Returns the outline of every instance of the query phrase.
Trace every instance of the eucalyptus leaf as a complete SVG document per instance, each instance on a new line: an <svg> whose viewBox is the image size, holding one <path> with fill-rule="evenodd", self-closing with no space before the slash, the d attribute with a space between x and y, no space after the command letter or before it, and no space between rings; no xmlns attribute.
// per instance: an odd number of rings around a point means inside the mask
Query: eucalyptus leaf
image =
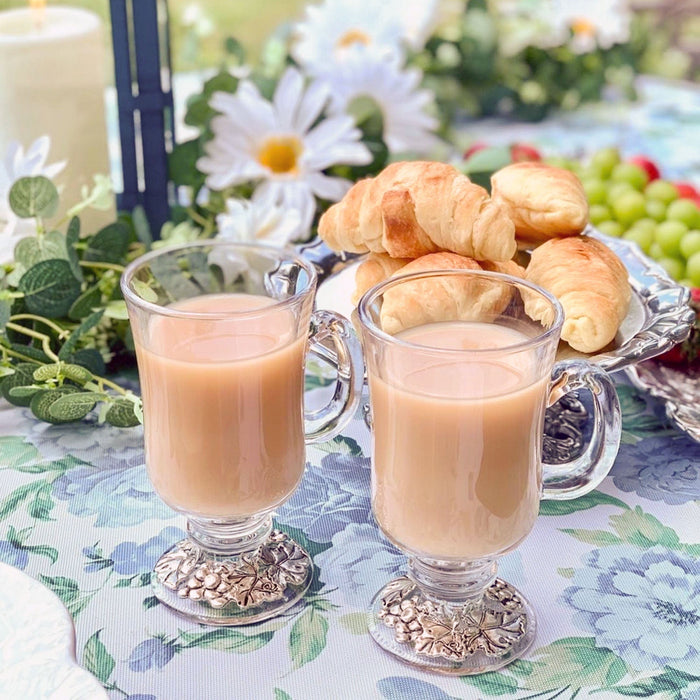
<svg viewBox="0 0 700 700"><path fill-rule="evenodd" d="M32 412L40 420L54 424L59 424L76 420L73 418L64 419L54 416L51 412L51 406L63 396L81 391L77 388L69 385L65 385L58 388L37 393L32 398L29 405Z"/></svg>
<svg viewBox="0 0 700 700"><path fill-rule="evenodd" d="M92 237L88 241L88 245L83 255L83 260L91 262L104 262L116 264L123 262L127 253L129 245L129 231L125 224L117 222L108 225L100 230Z"/></svg>
<svg viewBox="0 0 700 700"><path fill-rule="evenodd" d="M94 285L85 290L73 303L68 311L68 317L73 320L78 321L84 318L94 311L101 303L102 299L102 295L98 285Z"/></svg>
<svg viewBox="0 0 700 700"><path fill-rule="evenodd" d="M40 262L29 268L19 281L18 288L24 295L24 301L29 312L38 315L54 318L59 318L66 315L75 300L79 297L81 290L80 282L73 275L68 261L53 259Z"/></svg>
<svg viewBox="0 0 700 700"><path fill-rule="evenodd" d="M48 410L49 414L56 420L60 422L68 422L82 419L94 408L98 401L103 398L102 394L94 392L76 392L61 396L50 404Z"/></svg>
<svg viewBox="0 0 700 700"><path fill-rule="evenodd" d="M111 404L105 416L105 420L111 425L124 428L137 426L141 423L134 410L135 406L134 402L128 399L118 399Z"/></svg>
<svg viewBox="0 0 700 700"><path fill-rule="evenodd" d="M80 338L97 325L104 315L104 308L94 312L85 318L78 327L72 331L67 341L65 341L58 353L58 357L62 360L66 360L74 351Z"/></svg>
<svg viewBox="0 0 700 700"><path fill-rule="evenodd" d="M31 397L14 397L9 393L13 388L21 386L30 386L34 384L34 379L33 374L37 365L33 363L20 363L15 366L15 373L0 380L0 392L5 399L10 403L16 406L26 407L30 405Z"/></svg>
<svg viewBox="0 0 700 700"><path fill-rule="evenodd" d="M43 176L20 177L12 186L9 193L9 202L11 210L20 218L31 218L39 216L46 218L53 216L58 208L59 197L57 188L49 179Z"/></svg>

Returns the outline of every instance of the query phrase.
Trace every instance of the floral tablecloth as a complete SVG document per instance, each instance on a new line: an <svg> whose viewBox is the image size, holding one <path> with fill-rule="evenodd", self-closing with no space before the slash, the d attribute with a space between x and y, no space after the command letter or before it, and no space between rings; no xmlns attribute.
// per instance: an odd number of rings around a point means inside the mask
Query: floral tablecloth
<svg viewBox="0 0 700 700"><path fill-rule="evenodd" d="M277 516L277 525L297 537L313 555L318 574L304 601L281 619L241 628L210 629L181 619L156 602L149 586L149 572L160 552L183 535L184 521L160 502L149 483L143 464L142 432L89 425L50 426L36 421L27 409L0 406L0 466L3 475L0 497L0 558L46 583L64 602L75 620L79 660L102 681L112 697L139 700L233 698L237 699L304 700L383 698L394 700L437 700L498 697L537 698L609 697L700 698L700 446L664 422L660 407L623 382L618 386L624 412L624 440L614 468L597 491L573 502L544 502L535 529L520 548L502 559L499 571L532 601L540 622L536 642L526 658L497 673L461 678L434 676L401 664L378 648L367 633L364 611L375 591L404 569L405 558L380 536L370 513L369 433L359 413L341 437L308 450L308 468L300 488Z"/></svg>
<svg viewBox="0 0 700 700"><path fill-rule="evenodd" d="M375 591L405 568L405 558L381 537L371 517L369 491L369 433L359 413L340 438L308 450L308 468L299 490L277 515L277 525L297 537L313 555L317 573L306 599L281 619L241 628L208 628L180 619L156 602L149 586L149 573L160 552L183 535L184 520L163 505L153 491L143 465L143 432L87 424L52 426L37 422L28 411L0 401L0 559L39 579L59 595L76 621L78 660L102 681L112 698L134 700L192 700L218 698L241 700L344 700L349 699L430 700L502 698L639 698L700 700L700 446L664 421L662 407L620 379L618 389L624 412L624 440L612 472L594 493L571 502L544 502L535 529L519 549L503 558L500 572L530 599L539 617L537 640L526 658L497 673L459 678L429 675L398 662L378 648L367 633L364 611ZM465 135L497 141L527 140L569 154L612 144L656 158L669 177L700 181L700 95L692 89L655 83L642 84L643 101L629 108L602 104L540 124L515 126L494 122L465 125Z"/></svg>

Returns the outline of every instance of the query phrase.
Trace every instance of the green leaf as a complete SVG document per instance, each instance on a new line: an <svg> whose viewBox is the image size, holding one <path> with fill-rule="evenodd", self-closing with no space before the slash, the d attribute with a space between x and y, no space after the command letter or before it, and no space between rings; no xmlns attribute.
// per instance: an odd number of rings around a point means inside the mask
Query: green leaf
<svg viewBox="0 0 700 700"><path fill-rule="evenodd" d="M12 302L8 299L0 299L0 332L4 332L6 324L9 322L11 314Z"/></svg>
<svg viewBox="0 0 700 700"><path fill-rule="evenodd" d="M659 545L672 549L679 549L680 544L678 536L674 530L664 525L655 517L642 511L641 506L637 506L633 509L619 515L610 516L610 522L623 541L644 548L648 548Z"/></svg>
<svg viewBox="0 0 700 700"><path fill-rule="evenodd" d="M128 321L129 319L127 308L124 300L114 300L107 303L104 310L105 317L117 320Z"/></svg>
<svg viewBox="0 0 700 700"><path fill-rule="evenodd" d="M363 612L355 612L342 615L339 619L340 624L349 632L354 635L360 636L368 633L368 629L367 614Z"/></svg>
<svg viewBox="0 0 700 700"><path fill-rule="evenodd" d="M98 285L95 285L85 290L73 303L68 311L68 317L73 320L79 321L94 312L95 308L101 305L102 295Z"/></svg>
<svg viewBox="0 0 700 700"><path fill-rule="evenodd" d="M19 281L18 288L24 295L24 301L30 313L51 318L58 318L66 315L74 302L80 295L81 289L80 283L72 273L69 262L65 260L52 259L40 262L28 269Z"/></svg>
<svg viewBox="0 0 700 700"><path fill-rule="evenodd" d="M94 408L98 400L103 398L102 394L91 392L77 392L61 396L50 404L48 411L52 418L59 422L69 422L82 419Z"/></svg>
<svg viewBox="0 0 700 700"><path fill-rule="evenodd" d="M282 690L278 688L274 688L274 692L275 696L274 700L292 700L292 698L289 694Z"/></svg>
<svg viewBox="0 0 700 700"><path fill-rule="evenodd" d="M16 469L25 465L33 463L41 459L40 454L35 446L25 441L24 437L14 436L0 436L0 465L4 468L11 468Z"/></svg>
<svg viewBox="0 0 700 700"><path fill-rule="evenodd" d="M19 343L11 343L11 349L37 361L43 363L49 363L53 361L40 349L31 345L26 345Z"/></svg>
<svg viewBox="0 0 700 700"><path fill-rule="evenodd" d="M105 373L105 363L99 351L94 348L83 348L69 355L66 359L72 363L79 365L90 371L93 375L100 376Z"/></svg>
<svg viewBox="0 0 700 700"><path fill-rule="evenodd" d="M82 282L84 278L82 270L79 261L79 257L75 247L76 243L79 241L80 231L80 221L78 217L74 215L69 222L66 234L66 244L67 256L72 272L77 279Z"/></svg>
<svg viewBox="0 0 700 700"><path fill-rule="evenodd" d="M125 428L138 426L141 422L134 412L134 402L128 399L117 399L109 408L105 416L105 420L112 426Z"/></svg>
<svg viewBox="0 0 700 700"><path fill-rule="evenodd" d="M340 435L325 443L320 443L314 447L322 451L335 454L357 456L363 456L363 451L357 441L349 437Z"/></svg>
<svg viewBox="0 0 700 700"><path fill-rule="evenodd" d="M169 170L170 176L174 184L180 186L184 186L197 187L202 184L204 177L196 168L197 161L202 154L200 146L200 140L197 138L192 140L180 143L175 146L169 156Z"/></svg>
<svg viewBox="0 0 700 700"><path fill-rule="evenodd" d="M58 376L60 369L60 365L57 363L53 363L38 367L34 372L33 375L34 380L38 382L44 382L50 379L52 379Z"/></svg>
<svg viewBox="0 0 700 700"><path fill-rule="evenodd" d="M124 261L129 247L129 231L125 224L119 222L115 222L104 227L88 240L88 245L83 255L83 260L93 262L104 262L118 264Z"/></svg>
<svg viewBox="0 0 700 700"><path fill-rule="evenodd" d="M47 482L40 482L41 486L35 493L33 499L28 502L28 512L30 516L36 520L47 521L52 520L50 513L55 504L51 496L52 490L52 486Z"/></svg>
<svg viewBox="0 0 700 700"><path fill-rule="evenodd" d="M246 53L244 47L238 40L233 37L227 37L224 43L225 51L229 54L237 58L240 65L244 65L246 58Z"/></svg>
<svg viewBox="0 0 700 700"><path fill-rule="evenodd" d="M15 373L0 380L0 392L5 399L10 403L16 406L26 407L30 405L31 397L12 397L10 391L15 387L31 385L34 383L33 373L37 365L30 363L20 363L15 366Z"/></svg>
<svg viewBox="0 0 700 700"><path fill-rule="evenodd" d="M0 520L3 520L16 511L20 505L38 492L46 482L40 481L36 481L31 483L20 486L3 499L0 503Z"/></svg>
<svg viewBox="0 0 700 700"><path fill-rule="evenodd" d="M84 594L80 592L77 582L70 578L58 576L56 577L49 577L40 574L40 580L58 596L64 604L73 618L75 619L89 603L92 598L96 593L94 592Z"/></svg>
<svg viewBox="0 0 700 700"><path fill-rule="evenodd" d="M476 687L485 694L491 696L496 696L509 695L514 693L520 688L517 679L502 672L490 672L479 675L471 676L463 676L459 679L465 683Z"/></svg>
<svg viewBox="0 0 700 700"><path fill-rule="evenodd" d="M155 596L149 596L142 601L142 604L145 610L148 610L160 604L159 599Z"/></svg>
<svg viewBox="0 0 700 700"><path fill-rule="evenodd" d="M131 285L136 293L145 301L153 303L158 303L158 294L146 283L137 279L132 279Z"/></svg>
<svg viewBox="0 0 700 700"><path fill-rule="evenodd" d="M566 528L559 531L570 535L580 541L597 546L603 546L619 544L623 541L620 538L608 532L599 530L591 530Z"/></svg>
<svg viewBox="0 0 700 700"><path fill-rule="evenodd" d="M30 404L30 408L33 414L40 420L54 424L59 424L72 421L73 417L65 420L55 417L50 410L52 405L62 397L62 396L80 391L77 387L73 387L68 385L64 385L55 389L45 391L35 394L32 398Z"/></svg>
<svg viewBox="0 0 700 700"><path fill-rule="evenodd" d="M19 240L14 249L14 258L27 269L39 262L46 260L59 259L68 259L65 237L58 231L52 231L40 237L28 237Z"/></svg>
<svg viewBox="0 0 700 700"><path fill-rule="evenodd" d="M58 558L58 551L54 548L47 545L31 545L29 546L24 546L22 547L26 552L49 558L54 565L57 562Z"/></svg>
<svg viewBox="0 0 700 700"><path fill-rule="evenodd" d="M575 569L568 567L561 567L557 569L557 573L563 577L569 579L573 578L575 574Z"/></svg>
<svg viewBox="0 0 700 700"><path fill-rule="evenodd" d="M619 499L596 490L576 499L566 500L543 500L540 504L540 509L539 514L546 516L561 516L592 508L599 505L613 505L627 510L629 506Z"/></svg>
<svg viewBox="0 0 700 700"><path fill-rule="evenodd" d="M153 242L153 239L150 224L146 216L144 208L140 205L138 205L131 211L132 223L138 240L145 245L148 250Z"/></svg>
<svg viewBox="0 0 700 700"><path fill-rule="evenodd" d="M119 588L130 587L132 582L132 578L123 578L119 580L118 580L116 584L114 586L115 588Z"/></svg>
<svg viewBox="0 0 700 700"><path fill-rule="evenodd" d="M104 308L94 312L88 316L81 322L79 326L72 331L67 341L64 342L58 353L58 357L62 360L67 360L68 358L75 349L80 338L97 325L100 321L104 313Z"/></svg>
<svg viewBox="0 0 700 700"><path fill-rule="evenodd" d="M289 649L294 668L297 669L314 660L325 648L328 629L328 621L312 607L308 607L296 621L291 630L289 640Z"/></svg>
<svg viewBox="0 0 700 700"><path fill-rule="evenodd" d="M693 676L668 668L658 675L642 679L627 685L614 687L614 691L621 695L631 697L649 697L656 698L661 697L674 698L681 698L681 693L689 684L697 681L699 676Z"/></svg>
<svg viewBox="0 0 700 700"><path fill-rule="evenodd" d="M57 209L59 201L59 196L56 186L45 176L20 177L12 186L9 193L9 202L11 210L20 218L30 218L39 216L47 218L53 216Z"/></svg>
<svg viewBox="0 0 700 700"><path fill-rule="evenodd" d="M79 365L69 363L63 365L61 369L62 375L66 378L78 384L83 385L94 378L92 373L84 367Z"/></svg>
<svg viewBox="0 0 700 700"><path fill-rule="evenodd" d="M89 638L83 650L82 662L85 669L96 677L103 684L107 683L115 667L115 661L99 638L100 630L98 630Z"/></svg>
<svg viewBox="0 0 700 700"><path fill-rule="evenodd" d="M230 628L221 628L201 633L191 633L183 632L180 636L186 648L212 648L222 651L241 653L247 653L255 651L266 645L274 637L274 632L266 632L248 635Z"/></svg>
<svg viewBox="0 0 700 700"><path fill-rule="evenodd" d="M45 389L39 386L21 386L19 387L15 387L10 390L10 395L15 399L22 399L34 397L32 396L39 391L44 391Z"/></svg>

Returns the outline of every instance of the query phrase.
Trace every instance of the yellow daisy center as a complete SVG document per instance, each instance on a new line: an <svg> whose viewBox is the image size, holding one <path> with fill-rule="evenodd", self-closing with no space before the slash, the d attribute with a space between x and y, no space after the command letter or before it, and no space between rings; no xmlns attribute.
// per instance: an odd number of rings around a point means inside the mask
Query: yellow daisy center
<svg viewBox="0 0 700 700"><path fill-rule="evenodd" d="M336 43L337 48L347 48L355 44L368 46L371 42L369 35L362 31L357 29L351 29L340 37Z"/></svg>
<svg viewBox="0 0 700 700"><path fill-rule="evenodd" d="M263 144L258 153L258 160L260 164L268 168L275 173L294 173L298 172L298 159L303 150L302 144L298 138L292 136L288 137L270 137Z"/></svg>
<svg viewBox="0 0 700 700"><path fill-rule="evenodd" d="M578 36L594 36L596 33L596 29L595 25L585 18L577 18L571 22L571 28L574 34Z"/></svg>

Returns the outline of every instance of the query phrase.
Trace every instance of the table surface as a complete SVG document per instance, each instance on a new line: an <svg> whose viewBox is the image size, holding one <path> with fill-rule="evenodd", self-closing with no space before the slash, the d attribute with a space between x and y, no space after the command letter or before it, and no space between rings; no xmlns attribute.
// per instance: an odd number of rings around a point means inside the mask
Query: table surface
<svg viewBox="0 0 700 700"><path fill-rule="evenodd" d="M281 619L242 628L211 629L177 617L153 599L148 575L160 552L183 535L184 521L158 500L145 473L142 429L123 430L85 423L55 427L36 421L28 410L0 403L0 559L41 580L61 596L75 620L78 658L109 688L110 697L134 700L211 699L327 700L353 698L385 698L393 700L437 700L500 697L528 698L641 697L700 700L700 447L665 421L662 407L620 378L618 389L624 415L622 446L612 471L594 493L570 502L544 502L534 530L518 549L500 560L500 574L528 596L538 615L538 637L526 658L497 673L460 678L431 675L400 663L378 648L367 633L364 612L375 591L405 568L405 557L381 538L370 512L370 435L359 414L336 440L307 449L308 467L300 488L276 516L277 525L302 539L313 556L318 575L305 600ZM605 104L536 125L474 124L474 135L492 134L493 140L526 140L573 151L585 145L619 143L625 150L652 154L675 177L697 180L700 173L697 126L700 122L700 98L691 91L660 85L630 109Z"/></svg>

